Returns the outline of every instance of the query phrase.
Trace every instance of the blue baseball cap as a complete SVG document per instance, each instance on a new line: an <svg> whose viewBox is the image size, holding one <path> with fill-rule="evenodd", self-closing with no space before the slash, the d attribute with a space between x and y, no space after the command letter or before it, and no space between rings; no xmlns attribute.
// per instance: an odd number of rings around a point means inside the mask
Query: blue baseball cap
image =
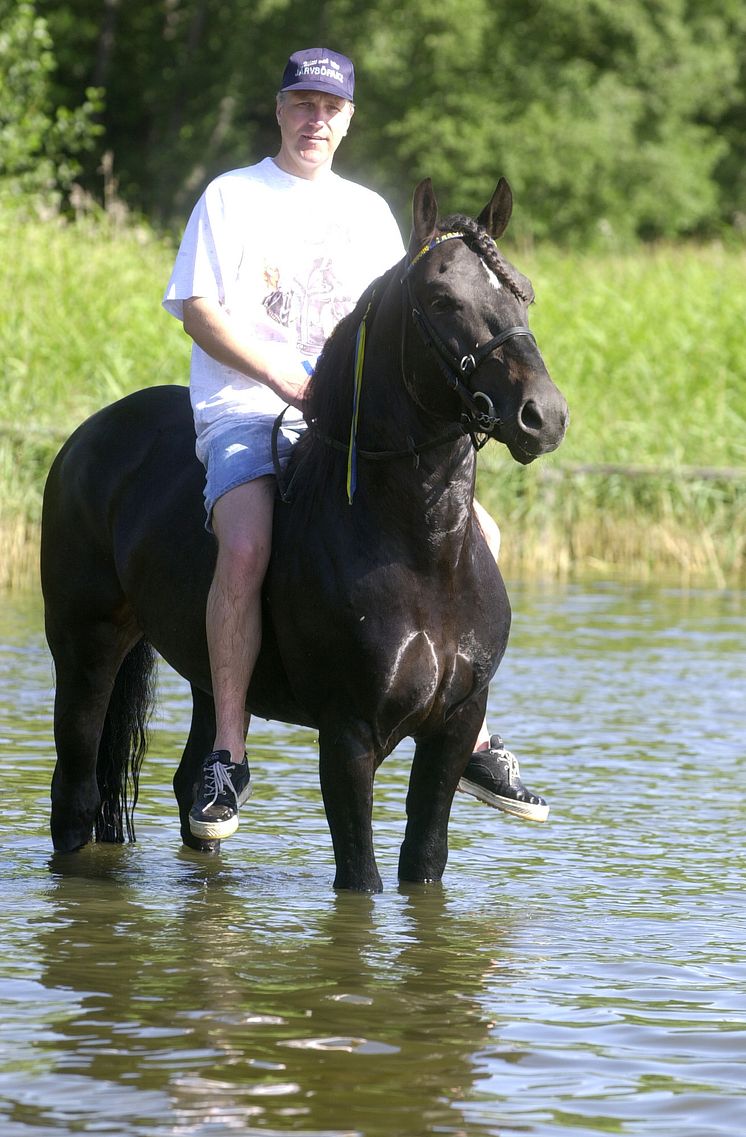
<svg viewBox="0 0 746 1137"><path fill-rule="evenodd" d="M296 90L312 90L337 95L348 101L353 101L354 91L354 66L348 58L327 48L310 48L295 52L290 57L284 71L280 91Z"/></svg>

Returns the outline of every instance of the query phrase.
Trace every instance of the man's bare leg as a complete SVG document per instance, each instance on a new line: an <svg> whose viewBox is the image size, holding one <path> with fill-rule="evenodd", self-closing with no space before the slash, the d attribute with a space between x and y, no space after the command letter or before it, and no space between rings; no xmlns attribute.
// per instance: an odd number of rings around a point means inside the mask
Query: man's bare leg
<svg viewBox="0 0 746 1137"><path fill-rule="evenodd" d="M501 543L501 535L499 527L492 517L475 498L473 503L475 516L484 537L496 563L498 562ZM485 719L482 724L474 749L476 751L485 751L490 749L490 733Z"/></svg>
<svg viewBox="0 0 746 1137"><path fill-rule="evenodd" d="M216 716L215 750L228 750L234 763L243 759L247 723L245 709L246 695L261 644L261 591L270 556L275 486L275 477L266 476L237 487L219 498L213 509L212 523L218 542L217 562L207 602L206 625Z"/></svg>
<svg viewBox="0 0 746 1137"><path fill-rule="evenodd" d="M195 803L190 812L190 829L196 837L217 841L232 834L238 826L238 810L250 794L250 774L244 751L249 719L246 709L246 695L261 644L261 590L270 555L275 486L275 478L266 476L234 488L218 499L213 509L212 523L218 542L218 553L206 610L206 626L216 718L215 749L205 760Z"/></svg>

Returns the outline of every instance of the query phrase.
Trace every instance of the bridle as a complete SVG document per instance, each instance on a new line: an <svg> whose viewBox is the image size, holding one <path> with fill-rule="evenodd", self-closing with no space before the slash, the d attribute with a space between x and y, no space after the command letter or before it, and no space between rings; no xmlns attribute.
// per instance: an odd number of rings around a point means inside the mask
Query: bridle
<svg viewBox="0 0 746 1137"><path fill-rule="evenodd" d="M455 239L466 240L466 234L456 231L441 233L425 244L413 258L406 263L402 282L406 284L406 294L413 322L427 349L434 353L448 385L459 397L466 409L460 419L464 431L470 435L475 449L480 449L500 422L491 399L482 391L473 391L464 383L494 351L511 338L525 336L535 341L533 334L526 325L515 325L501 331L484 344L475 344L471 350L460 355L452 352L439 334L434 324L419 304L414 290L411 273L415 265L432 250L445 241ZM405 340L407 320L402 321L402 371L404 367Z"/></svg>
<svg viewBox="0 0 746 1137"><path fill-rule="evenodd" d="M536 342L533 334L526 325L512 326L498 333L483 345L475 344L471 350L460 356L451 351L428 316L418 304L411 276L412 269L426 255L444 241L455 239L467 240L467 234L450 230L432 238L413 258L406 258L401 282L407 286L403 292L404 316L402 320L401 367L404 377L407 318L407 306L411 311L411 318L427 349L434 354L449 387L456 393L466 409L456 424L445 435L418 444L408 437L406 449L394 451L368 451L357 448L357 418L365 352L366 323L373 301L373 293L358 327L355 364L353 412L349 441L345 443L315 431L317 437L327 445L346 453L348 458L347 481L348 502L352 503L355 490L357 456L369 460L387 460L411 457L417 467L421 453L454 441L465 434L469 435L476 451L483 447L500 421L491 398L481 390L473 391L464 383L498 347L514 337L525 336ZM277 437L287 406L275 421L272 434L272 454L280 496L286 502L290 500L290 485L285 486L278 455Z"/></svg>

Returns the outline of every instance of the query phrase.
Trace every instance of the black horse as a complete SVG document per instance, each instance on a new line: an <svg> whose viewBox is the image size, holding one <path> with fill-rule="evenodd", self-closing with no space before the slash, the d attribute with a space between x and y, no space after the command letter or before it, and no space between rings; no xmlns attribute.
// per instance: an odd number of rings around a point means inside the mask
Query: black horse
<svg viewBox="0 0 746 1137"><path fill-rule="evenodd" d="M532 286L496 248L512 211L511 191L503 179L477 222L457 214L440 223L430 180L416 187L409 256L373 283L330 338L315 372L308 411L309 429L295 448L276 509L273 554L266 582L263 645L246 703L252 713L318 729L321 786L336 859L335 887L375 891L382 887L372 845L371 818L374 775L379 764L406 735L416 739L399 873L407 881L439 880L446 864L448 819L455 790L485 712L488 686L506 647L511 614L504 584L474 516L475 448L489 437L499 440L521 464L558 447L566 429L567 404L552 382L525 319ZM96 413L71 436L51 467L44 498L41 563L47 637L56 667L55 732L57 760L52 783L51 829L55 849L72 852L90 840L134 840L132 818L152 691L150 677L156 649L192 685L192 726L174 784L185 845L206 850L216 847L191 836L188 819L202 758L211 750L215 723L204 624L205 603L215 560L215 540L203 529L203 470L196 459L188 392L182 387L158 387L142 390Z"/></svg>

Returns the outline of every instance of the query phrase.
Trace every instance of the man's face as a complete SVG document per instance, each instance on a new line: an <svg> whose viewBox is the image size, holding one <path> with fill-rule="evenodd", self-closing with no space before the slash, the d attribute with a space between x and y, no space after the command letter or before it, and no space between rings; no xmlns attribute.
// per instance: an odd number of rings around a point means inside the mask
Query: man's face
<svg viewBox="0 0 746 1137"><path fill-rule="evenodd" d="M354 109L353 104L338 96L316 91L292 90L284 93L277 101L277 120L280 127L282 142L277 161L281 168L297 176L312 179L331 164L334 153L347 132Z"/></svg>

